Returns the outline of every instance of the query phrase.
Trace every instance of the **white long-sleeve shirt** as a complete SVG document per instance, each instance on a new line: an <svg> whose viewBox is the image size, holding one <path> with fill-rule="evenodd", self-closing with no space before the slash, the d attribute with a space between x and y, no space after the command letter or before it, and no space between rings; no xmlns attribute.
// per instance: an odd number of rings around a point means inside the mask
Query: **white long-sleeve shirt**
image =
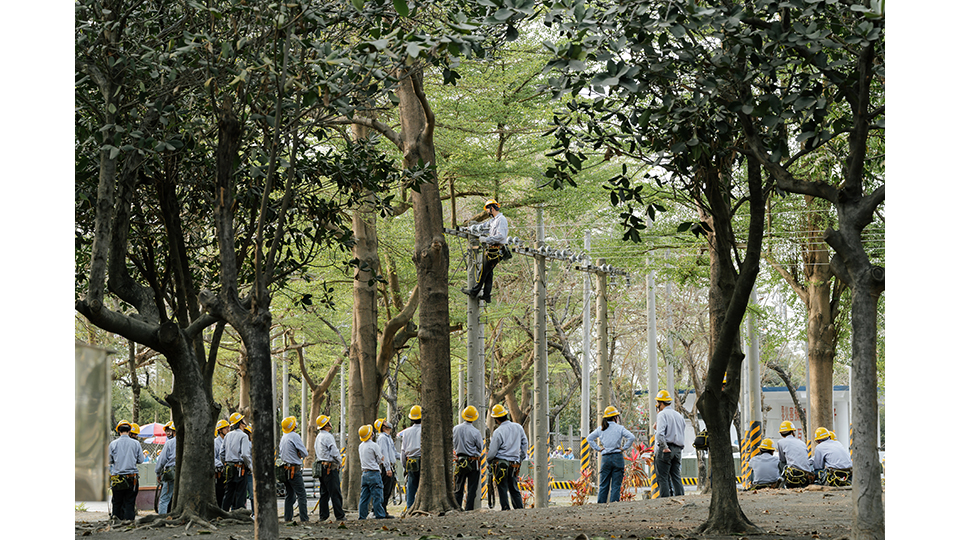
<svg viewBox="0 0 960 540"><path fill-rule="evenodd" d="M521 462L526 455L528 447L528 441L522 426L511 421L507 420L500 424L493 433L488 450L488 458L495 459L499 459L511 462Z"/></svg>
<svg viewBox="0 0 960 540"><path fill-rule="evenodd" d="M606 430L599 427L587 436L587 441L591 447L596 451L601 452L601 455L618 453L631 447L636 438L631 432L622 426L615 422L610 421ZM596 443L599 438L599 445Z"/></svg>
<svg viewBox="0 0 960 540"><path fill-rule="evenodd" d="M394 463L400 457L400 453L396 449L395 445L391 436L385 433L380 433L377 439L377 443L379 446L383 455L383 463L386 471L392 471L394 468Z"/></svg>
<svg viewBox="0 0 960 540"><path fill-rule="evenodd" d="M176 463L176 437L172 438L168 438L156 462L155 471L158 476L162 473L164 469L174 467Z"/></svg>
<svg viewBox="0 0 960 540"><path fill-rule="evenodd" d="M812 461L809 456L805 443L792 435L789 435L777 441L776 448L779 455L779 461L786 466L798 468L808 472L812 472Z"/></svg>
<svg viewBox="0 0 960 540"><path fill-rule="evenodd" d="M501 212L495 217L494 217L489 229L490 233L488 236L480 236L480 242L487 244L501 244L505 243L508 236L509 226L507 219Z"/></svg>
<svg viewBox="0 0 960 540"><path fill-rule="evenodd" d="M813 462L813 466L814 470L829 469L845 469L853 467L852 461L846 448L839 441L831 440L826 440L819 443L814 451Z"/></svg>
<svg viewBox="0 0 960 540"><path fill-rule="evenodd" d="M421 457L421 424L413 424L401 432L401 459L404 463L408 458Z"/></svg>
<svg viewBox="0 0 960 540"><path fill-rule="evenodd" d="M333 462L339 465L342 463L342 458L334 436L329 431L321 429L318 434L315 440L315 455L317 460L324 462Z"/></svg>
<svg viewBox="0 0 960 540"><path fill-rule="evenodd" d="M138 472L137 464L144 462L141 446L138 442L123 434L118 438L111 442L109 446L109 462L111 475L119 475L134 474Z"/></svg>
<svg viewBox="0 0 960 540"><path fill-rule="evenodd" d="M483 440L479 430L468 422L464 422L454 427L452 437L454 450L458 458L467 457L480 457L483 447Z"/></svg>
<svg viewBox="0 0 960 540"><path fill-rule="evenodd" d="M685 424L682 415L673 409L672 405L668 405L657 414L655 438L655 449L660 450L667 448L667 444L671 444L679 446L684 446L684 436Z"/></svg>
<svg viewBox="0 0 960 540"><path fill-rule="evenodd" d="M379 471L380 464L384 463L383 455L379 445L371 439L361 443L358 449L362 470L367 471Z"/></svg>
<svg viewBox="0 0 960 540"><path fill-rule="evenodd" d="M295 432L291 432L283 435L280 442L278 454L281 460L288 465L302 465L302 458L307 456L308 452L299 434Z"/></svg>
<svg viewBox="0 0 960 540"><path fill-rule="evenodd" d="M251 443L246 433L240 429L236 429L231 431L225 436L223 445L221 449L220 456L221 460L226 464L243 462L247 468L252 468L252 464Z"/></svg>

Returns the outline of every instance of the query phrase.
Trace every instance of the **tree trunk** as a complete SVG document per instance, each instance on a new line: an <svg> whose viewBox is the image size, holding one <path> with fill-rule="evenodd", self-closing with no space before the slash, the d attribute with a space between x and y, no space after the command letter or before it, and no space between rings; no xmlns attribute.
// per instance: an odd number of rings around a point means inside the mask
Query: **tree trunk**
<svg viewBox="0 0 960 540"><path fill-rule="evenodd" d="M421 398L423 412L422 437L421 482L412 508L407 510L441 514L457 508L453 498L452 434L453 424L449 332L448 279L449 265L449 249L444 235L442 206L435 171L412 195L415 214L415 261L420 299L420 320L419 343L423 392ZM400 100L400 116L402 127L404 168L414 170L427 166L436 167L436 161L433 135L435 119L423 91L422 73L418 68L401 81L397 94Z"/></svg>

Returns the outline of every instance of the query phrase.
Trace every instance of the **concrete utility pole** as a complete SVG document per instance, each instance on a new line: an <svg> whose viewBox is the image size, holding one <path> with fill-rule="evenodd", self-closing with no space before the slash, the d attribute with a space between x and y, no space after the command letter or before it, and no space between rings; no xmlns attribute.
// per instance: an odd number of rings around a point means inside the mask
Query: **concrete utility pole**
<svg viewBox="0 0 960 540"><path fill-rule="evenodd" d="M672 398L675 394L675 368L672 362L674 361L672 334L673 327L672 308L672 281L667 281L665 285L667 318L666 323L666 336L668 356L665 359L665 366L667 378L667 389ZM667 249L666 254L668 261L671 253Z"/></svg>
<svg viewBox="0 0 960 540"><path fill-rule="evenodd" d="M607 274L601 272L596 275L598 285L597 298L598 336L598 361L601 370L600 383L600 390L598 394L598 416L602 417L602 412L607 406L612 405L612 387L611 382L612 368L607 339L608 330L607 287ZM605 259L599 259L598 263L601 267L605 265Z"/></svg>
<svg viewBox="0 0 960 540"><path fill-rule="evenodd" d="M301 438L306 442L307 432L307 424L309 420L308 415L309 414L307 394L308 394L308 388L305 377L301 373L301 409L300 432Z"/></svg>
<svg viewBox="0 0 960 540"><path fill-rule="evenodd" d="M483 328L480 318L480 310L479 299L472 296L467 296L467 357L466 380L466 398L460 402L460 411L468 405L472 405L478 409L478 420L473 423L481 432L485 439L486 406L484 382L484 346ZM477 236L470 236L467 260L467 288L473 288L476 284L477 271L482 263L480 259L484 254ZM481 493L478 489L473 507L479 508L481 504ZM454 423L459 423L459 411Z"/></svg>
<svg viewBox="0 0 960 540"><path fill-rule="evenodd" d="M759 361L760 354L759 347L759 338L757 333L756 318L754 312L750 311L748 317L748 331L750 342L748 364L749 367L747 384L748 388L749 418L750 422L762 422L762 409L761 398L762 394ZM751 301L754 305L758 304L756 288L751 291Z"/></svg>
<svg viewBox="0 0 960 540"><path fill-rule="evenodd" d="M648 315L647 335L648 343L648 400L649 422L649 434L655 433L653 426L656 420L657 411L656 406L656 395L658 391L657 344L655 282L652 267L652 258L648 256L646 261L651 268L647 275L647 293ZM652 223L648 217L648 226Z"/></svg>
<svg viewBox="0 0 960 540"><path fill-rule="evenodd" d="M340 366L340 407L339 430L340 437L339 444L341 448L345 446L346 442L346 405L346 374L345 370L349 367L347 362L342 362Z"/></svg>
<svg viewBox="0 0 960 540"><path fill-rule="evenodd" d="M534 257L535 262L534 283L535 311L534 346L536 357L534 367L535 390L534 395L534 492L536 508L546 508L549 503L548 452L548 433L547 416L548 408L546 323L545 319L546 307L545 302L546 260L541 254ZM543 227L542 207L537 209L537 249L544 247L544 227Z"/></svg>
<svg viewBox="0 0 960 540"><path fill-rule="evenodd" d="M282 413L281 418L285 418L289 416L289 366L286 347L286 337L284 337L284 350L282 356L282 382L283 386L282 391Z"/></svg>
<svg viewBox="0 0 960 540"><path fill-rule="evenodd" d="M592 330L591 309L591 292L592 276L588 273L584 273L583 328L583 336L581 374L581 411L580 434L581 439L585 439L591 431L590 410L590 398L591 356L591 334ZM585 252L589 258L591 233L585 230L584 245Z"/></svg>

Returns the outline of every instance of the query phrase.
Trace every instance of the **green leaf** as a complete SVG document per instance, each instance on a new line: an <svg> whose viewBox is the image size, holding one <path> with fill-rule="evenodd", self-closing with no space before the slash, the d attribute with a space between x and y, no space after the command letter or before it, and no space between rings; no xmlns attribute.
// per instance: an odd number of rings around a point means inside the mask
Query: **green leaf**
<svg viewBox="0 0 960 540"><path fill-rule="evenodd" d="M394 5L395 9L400 16L405 18L409 16L409 8L405 0L394 0Z"/></svg>
<svg viewBox="0 0 960 540"><path fill-rule="evenodd" d="M512 25L508 25L506 33L506 41L514 41L519 38L519 33L517 29Z"/></svg>
<svg viewBox="0 0 960 540"><path fill-rule="evenodd" d="M352 2L354 6L358 11L362 11L364 3L364 0L352 0Z"/></svg>

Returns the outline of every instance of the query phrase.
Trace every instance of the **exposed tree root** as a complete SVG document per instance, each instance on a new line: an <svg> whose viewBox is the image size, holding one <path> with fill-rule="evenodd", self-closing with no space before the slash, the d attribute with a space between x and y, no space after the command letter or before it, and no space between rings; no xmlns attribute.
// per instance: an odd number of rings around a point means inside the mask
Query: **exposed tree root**
<svg viewBox="0 0 960 540"><path fill-rule="evenodd" d="M751 522L741 511L738 519L732 519L728 517L723 519L719 519L712 517L698 527L696 531L699 534L718 534L722 535L741 534L764 534L765 531Z"/></svg>

